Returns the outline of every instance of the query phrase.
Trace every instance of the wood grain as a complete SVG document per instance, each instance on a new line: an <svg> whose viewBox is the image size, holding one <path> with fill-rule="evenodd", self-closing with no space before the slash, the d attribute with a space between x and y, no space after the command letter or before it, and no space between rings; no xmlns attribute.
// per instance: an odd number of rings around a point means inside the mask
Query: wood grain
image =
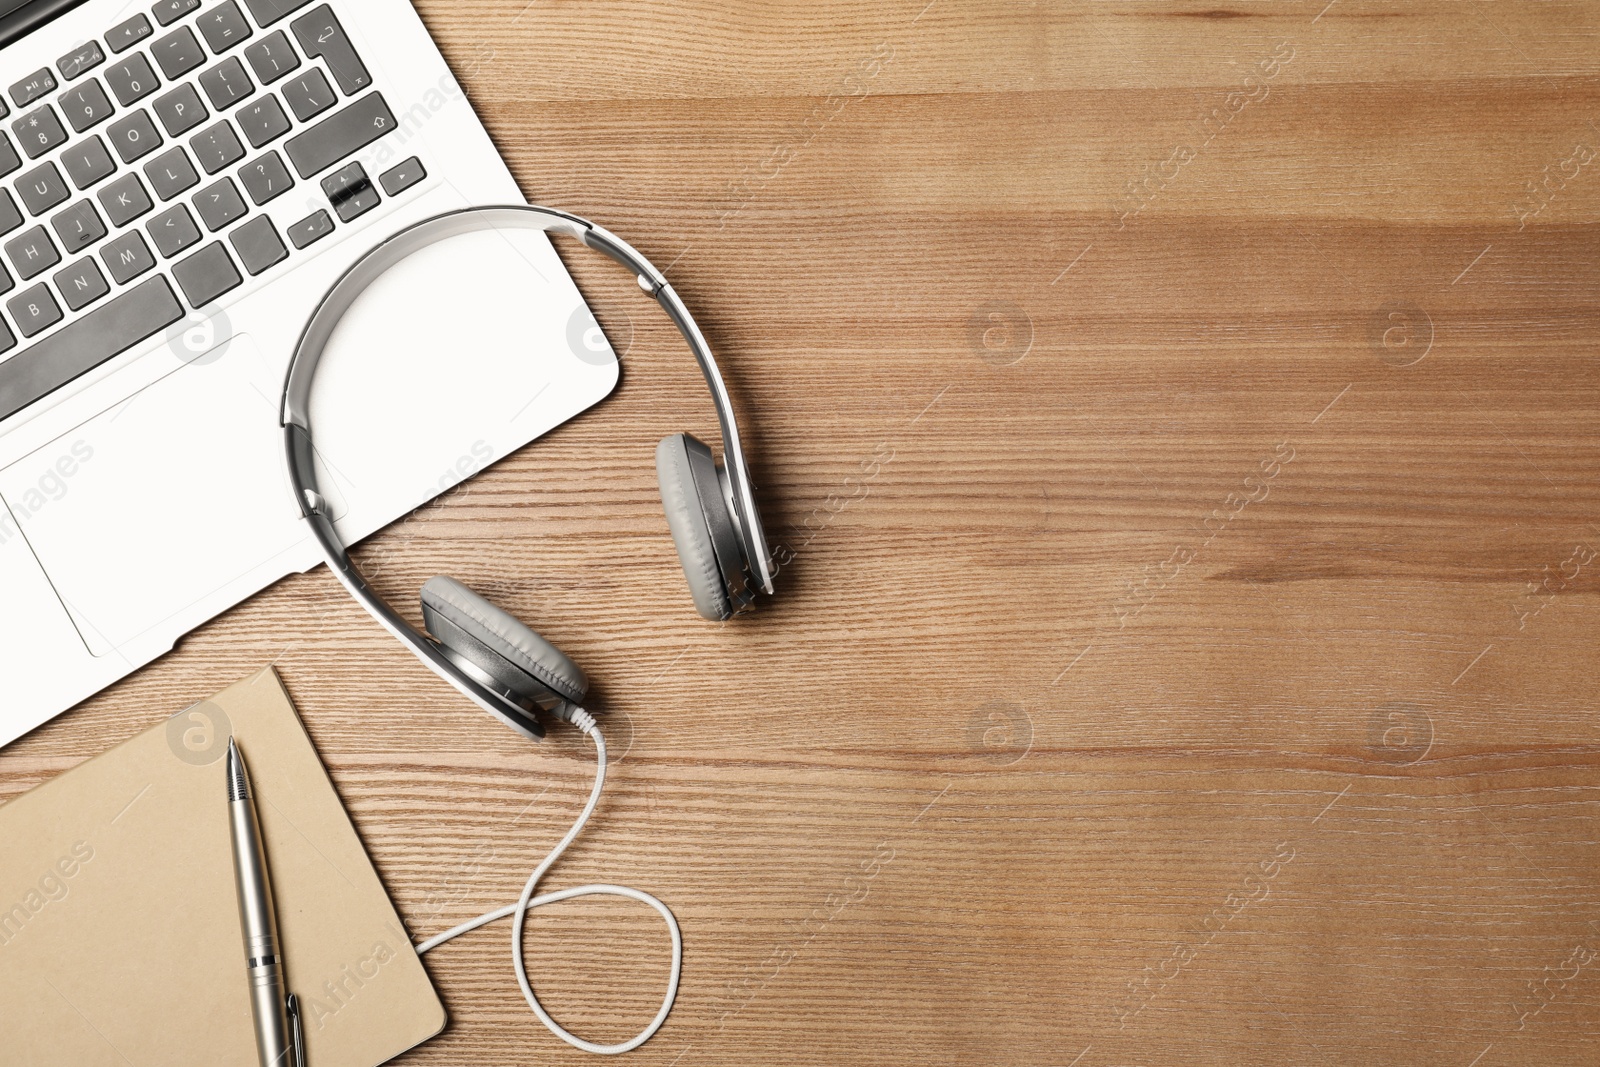
<svg viewBox="0 0 1600 1067"><path fill-rule="evenodd" d="M655 495L650 448L671 430L712 431L704 395L666 325L605 264L567 257L625 355L625 385L604 405L380 534L363 554L397 602L435 572L455 574L536 626L588 669L617 752L612 787L597 821L548 884L618 880L669 900L686 931L685 984L670 1022L633 1060L661 1064L1589 1064L1600 1040L1600 725L1592 679L1600 630L1599 162L1578 162L1600 146L1600 4L1307 3L716 3L427 1L419 9L530 196L601 219L670 269L722 356L748 419L768 528L793 556L760 612L719 628L694 619ZM532 748L452 698L317 571L285 580L187 639L167 658L0 753L0 795L13 796L270 660L282 672L402 913L421 936L507 900L577 810L591 767L571 736ZM559 1019L600 1041L629 1035L655 1009L668 952L654 917L625 904L578 903L531 924L531 973ZM514 990L504 926L428 957L454 1021L412 1064L580 1063L530 1017Z"/></svg>

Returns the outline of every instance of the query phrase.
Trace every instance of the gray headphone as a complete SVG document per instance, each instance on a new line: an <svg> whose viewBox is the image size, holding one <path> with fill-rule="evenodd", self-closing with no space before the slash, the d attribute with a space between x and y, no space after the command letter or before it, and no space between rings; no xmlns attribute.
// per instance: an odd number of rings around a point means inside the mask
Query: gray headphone
<svg viewBox="0 0 1600 1067"><path fill-rule="evenodd" d="M710 349L686 307L662 274L645 257L611 233L579 217L544 207L516 205L465 209L436 216L403 229L368 252L334 283L306 325L288 367L282 405L288 475L297 503L333 573L367 610L431 669L483 709L532 740L545 735L540 712L568 720L584 698L588 683L584 673L563 653L524 624L450 577L434 577L421 590L425 634L420 634L367 584L340 538L317 480L309 416L312 381L328 340L347 309L371 283L413 252L450 237L486 229L529 228L573 237L624 265L673 320L701 367L719 418L725 461L718 465L709 447L683 432L663 438L656 451L658 479L667 519L697 611L708 620L724 620L752 605L757 589L772 594L773 566L754 499L733 407Z"/></svg>

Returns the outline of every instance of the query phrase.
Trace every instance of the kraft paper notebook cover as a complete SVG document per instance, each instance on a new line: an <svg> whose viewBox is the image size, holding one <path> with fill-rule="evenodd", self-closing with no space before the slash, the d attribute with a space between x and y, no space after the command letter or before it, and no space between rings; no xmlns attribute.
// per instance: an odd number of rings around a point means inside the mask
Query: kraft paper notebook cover
<svg viewBox="0 0 1600 1067"><path fill-rule="evenodd" d="M302 998L310 1067L373 1067L440 1032L445 1012L276 674L269 668L0 808L0 1062L7 1067L257 1067L227 822L224 760L230 728L250 766L274 884L289 987Z"/></svg>

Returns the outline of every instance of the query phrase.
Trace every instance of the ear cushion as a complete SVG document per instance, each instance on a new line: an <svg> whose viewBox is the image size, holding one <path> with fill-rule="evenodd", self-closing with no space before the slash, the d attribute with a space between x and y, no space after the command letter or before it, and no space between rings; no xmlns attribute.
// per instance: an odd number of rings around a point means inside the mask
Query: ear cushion
<svg viewBox="0 0 1600 1067"><path fill-rule="evenodd" d="M728 571L737 576L741 569L736 529L718 485L714 458L708 447L688 434L667 435L657 447L656 458L659 486L666 517L697 611L706 619L718 621L730 618L733 613L729 592Z"/></svg>
<svg viewBox="0 0 1600 1067"><path fill-rule="evenodd" d="M453 579L440 576L428 580L421 593L424 622L429 633L447 648L466 658L525 697L536 700L543 696L530 681L571 702L581 702L587 690L587 676L563 653L520 621Z"/></svg>

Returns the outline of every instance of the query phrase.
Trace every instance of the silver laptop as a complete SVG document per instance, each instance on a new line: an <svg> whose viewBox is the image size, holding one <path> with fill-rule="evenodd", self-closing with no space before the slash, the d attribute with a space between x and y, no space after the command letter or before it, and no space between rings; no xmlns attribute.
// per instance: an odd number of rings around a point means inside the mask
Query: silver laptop
<svg viewBox="0 0 1600 1067"><path fill-rule="evenodd" d="M0 675L0 744L6 743L169 650L183 634L285 575L318 562L285 489L277 406L287 359L305 319L329 284L368 248L410 222L465 205L522 202L518 188L407 0L162 0L152 7L118 0L0 0ZM368 534L602 399L617 383L617 362L544 236L483 233L446 242L397 267L349 311L330 347L312 404L319 448L343 533L352 541Z"/></svg>

